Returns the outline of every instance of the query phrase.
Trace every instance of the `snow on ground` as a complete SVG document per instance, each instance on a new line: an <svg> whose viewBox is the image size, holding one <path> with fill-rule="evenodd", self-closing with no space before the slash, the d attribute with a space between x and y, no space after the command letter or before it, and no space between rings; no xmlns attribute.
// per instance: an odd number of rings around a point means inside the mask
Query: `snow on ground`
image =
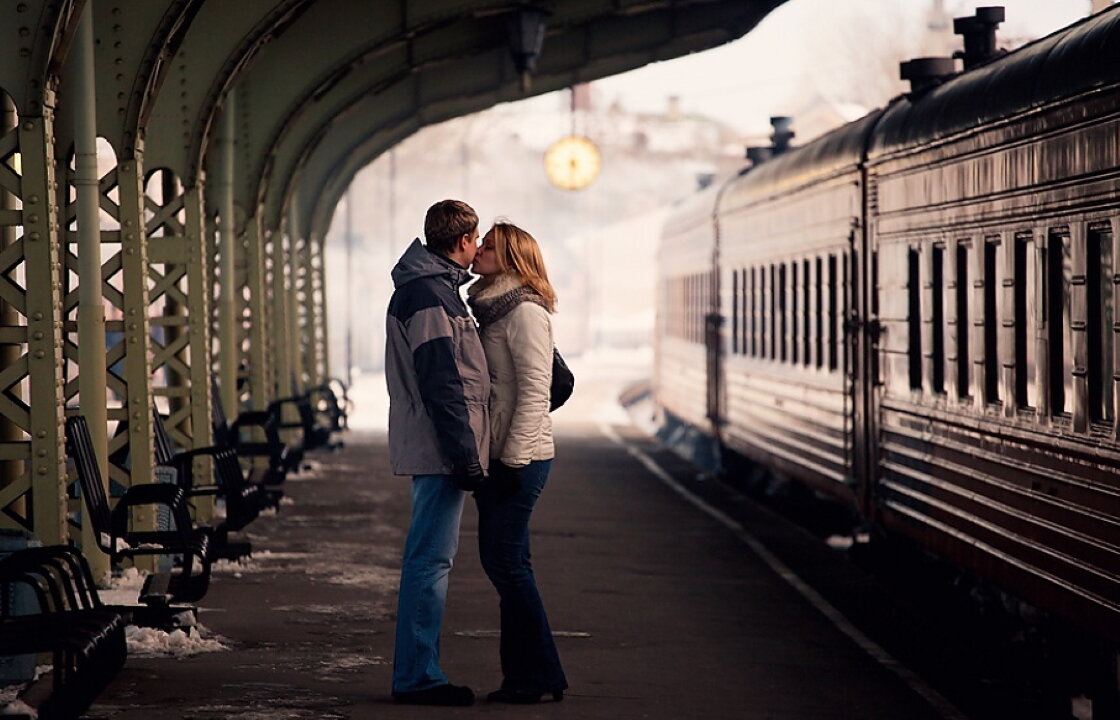
<svg viewBox="0 0 1120 720"><path fill-rule="evenodd" d="M144 628L133 625L125 627L127 650L130 656L145 657L165 657L180 658L207 652L214 652L228 649L219 636L213 635L203 626L193 622L189 627L168 632L151 628ZM126 568L118 575L111 577L107 588L99 589L98 594L104 604L118 606L138 606L138 597L148 573L134 568Z"/></svg>
<svg viewBox="0 0 1120 720"><path fill-rule="evenodd" d="M21 700L13 699L0 707L0 716L18 716L33 719L38 718L37 711L29 706ZM0 703L5 701L0 696Z"/></svg>
<svg viewBox="0 0 1120 720"><path fill-rule="evenodd" d="M161 630L130 625L126 629L127 651L130 657L167 657L179 659L202 653L223 651L229 649L222 641L221 637L210 633L203 625L196 625L185 629L177 629L169 633Z"/></svg>
<svg viewBox="0 0 1120 720"><path fill-rule="evenodd" d="M568 403L553 414L554 423L558 425L589 423L630 424L630 417L618 401L619 395L630 386L648 379L652 373L653 350L647 346L633 349L595 349L575 357L564 357L576 378L575 390ZM355 430L381 432L387 431L389 401L383 372L356 375L349 391L354 407L349 417L350 427Z"/></svg>

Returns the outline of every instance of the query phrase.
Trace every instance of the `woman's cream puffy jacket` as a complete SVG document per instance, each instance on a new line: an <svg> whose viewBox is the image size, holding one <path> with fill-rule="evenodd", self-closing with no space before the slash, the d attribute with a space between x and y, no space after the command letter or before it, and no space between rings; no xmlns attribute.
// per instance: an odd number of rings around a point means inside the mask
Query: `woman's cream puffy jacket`
<svg viewBox="0 0 1120 720"><path fill-rule="evenodd" d="M504 316L480 328L480 335L491 379L490 408L491 439L490 456L518 468L536 460L548 460L554 457L552 426L549 414L553 348L551 320L548 311L535 302L525 301L519 303ZM523 284L518 275L501 274L488 284L477 283L467 291L477 316L483 315L486 308Z"/></svg>

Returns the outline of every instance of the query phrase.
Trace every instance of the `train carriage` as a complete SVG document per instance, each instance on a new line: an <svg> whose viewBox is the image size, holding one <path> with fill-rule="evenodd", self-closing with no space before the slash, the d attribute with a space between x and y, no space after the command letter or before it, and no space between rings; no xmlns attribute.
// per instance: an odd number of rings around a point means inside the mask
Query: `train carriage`
<svg viewBox="0 0 1120 720"><path fill-rule="evenodd" d="M989 60L753 168L684 204L667 222L662 246L655 394L668 416L705 432L726 451L754 459L848 503L869 526L904 537L997 584L1029 603L1120 642L1120 314L1120 73L1120 8L1113 8L1007 55Z"/></svg>
<svg viewBox="0 0 1120 720"><path fill-rule="evenodd" d="M1049 609L1120 633L1120 431L1117 421L1120 361L1115 310L1120 210L1120 12L1105 13L947 82L914 101L893 103L877 126L868 160L870 251L877 259L881 333L878 374L872 396L877 424L872 512L884 527L904 534Z"/></svg>
<svg viewBox="0 0 1120 720"><path fill-rule="evenodd" d="M667 422L672 425L682 424L708 432L712 430L709 409L709 355L706 337L711 294L714 288L712 214L718 187L711 187L684 201L667 220L659 252L658 298L655 345L654 389Z"/></svg>
<svg viewBox="0 0 1120 720"><path fill-rule="evenodd" d="M728 184L717 206L720 273L720 315L726 319L723 332L724 372L721 441L732 450L780 470L827 493L854 503L858 476L855 449L856 375L851 344L843 331L855 298L857 271L854 254L864 199L860 166L867 137L877 112L790 154L779 155Z"/></svg>

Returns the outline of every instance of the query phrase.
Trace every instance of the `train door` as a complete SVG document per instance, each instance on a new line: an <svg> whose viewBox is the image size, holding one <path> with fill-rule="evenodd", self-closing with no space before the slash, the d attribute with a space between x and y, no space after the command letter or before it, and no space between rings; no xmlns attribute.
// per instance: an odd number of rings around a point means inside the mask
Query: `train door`
<svg viewBox="0 0 1120 720"><path fill-rule="evenodd" d="M848 326L850 361L848 369L853 411L851 417L853 424L853 476L856 484L854 488L861 513L870 520L874 511L872 495L876 479L878 459L878 410L881 381L880 365L880 348L881 324L879 319L878 254L872 229L857 220L850 238L850 288L853 300L850 310ZM864 189L868 181L865 173ZM865 212L864 217L871 217Z"/></svg>
<svg viewBox="0 0 1120 720"><path fill-rule="evenodd" d="M711 299L709 312L705 315L704 338L706 361L707 395L707 416L711 424L713 434L718 440L723 416L723 400L722 361L723 349L722 336L723 316L720 309L719 276L718 264L716 264L709 277Z"/></svg>

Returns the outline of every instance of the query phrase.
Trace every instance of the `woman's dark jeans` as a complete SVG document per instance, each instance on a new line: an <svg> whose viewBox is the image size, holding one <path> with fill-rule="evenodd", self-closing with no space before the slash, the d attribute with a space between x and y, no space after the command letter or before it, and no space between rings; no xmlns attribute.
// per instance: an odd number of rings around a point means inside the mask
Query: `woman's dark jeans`
<svg viewBox="0 0 1120 720"><path fill-rule="evenodd" d="M503 688L531 693L561 690L568 687L530 563L529 521L533 507L547 480L552 460L533 462L522 471L520 489L509 498L497 498L482 492L476 493L479 516L479 545L482 567L500 595L500 648Z"/></svg>

